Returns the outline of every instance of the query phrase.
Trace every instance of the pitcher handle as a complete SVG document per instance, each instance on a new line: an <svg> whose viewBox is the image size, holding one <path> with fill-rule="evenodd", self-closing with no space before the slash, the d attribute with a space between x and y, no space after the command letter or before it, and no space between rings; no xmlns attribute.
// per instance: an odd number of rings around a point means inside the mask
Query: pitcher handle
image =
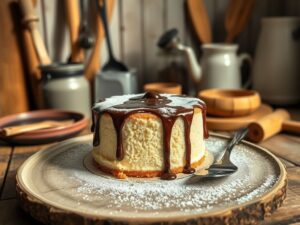
<svg viewBox="0 0 300 225"><path fill-rule="evenodd" d="M249 62L247 63L251 66L249 67L252 68L253 61L251 56L247 53L243 53L238 56L239 64L240 68L241 67L244 61ZM241 86L245 89L249 88L250 84L251 86L252 80L252 74L250 71L247 81Z"/></svg>

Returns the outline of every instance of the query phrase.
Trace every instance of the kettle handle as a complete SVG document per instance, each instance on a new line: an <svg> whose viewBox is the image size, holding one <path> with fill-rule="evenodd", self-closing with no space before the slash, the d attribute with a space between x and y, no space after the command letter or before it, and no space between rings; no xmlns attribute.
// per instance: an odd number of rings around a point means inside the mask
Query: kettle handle
<svg viewBox="0 0 300 225"><path fill-rule="evenodd" d="M248 63L250 66L251 68L253 64L253 60L251 56L249 55L251 54L245 53L241 53L243 54L238 55L239 66L241 67L244 61ZM252 74L250 71L247 81L241 86L245 89L249 88L252 82Z"/></svg>

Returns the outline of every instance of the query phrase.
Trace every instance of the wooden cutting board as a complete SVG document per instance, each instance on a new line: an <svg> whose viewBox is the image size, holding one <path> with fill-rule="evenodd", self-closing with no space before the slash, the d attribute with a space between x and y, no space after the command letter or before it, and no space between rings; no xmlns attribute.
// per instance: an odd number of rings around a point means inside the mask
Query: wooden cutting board
<svg viewBox="0 0 300 225"><path fill-rule="evenodd" d="M263 104L256 110L256 111L249 115L240 117L213 117L208 115L206 120L208 129L212 130L221 131L233 131L238 129L242 127L245 127L252 122L256 121L261 118L269 114L273 111L271 107L269 105Z"/></svg>
<svg viewBox="0 0 300 225"><path fill-rule="evenodd" d="M28 107L24 69L21 56L20 39L17 37L20 37L21 25L20 23L21 19L21 15L18 9L18 4L13 0L7 0L5 1L0 1L0 13L1 17L0 22L0 41L1 45L0 58L0 116L27 111Z"/></svg>
<svg viewBox="0 0 300 225"><path fill-rule="evenodd" d="M104 173L96 173L89 168L95 166L92 162L88 167L86 159L90 156L92 148L92 134L63 142L38 152L25 161L16 174L17 192L22 208L39 221L49 224L129 224L226 224L255 224L260 220L269 215L281 205L286 195L286 171L280 160L263 148L248 142L243 142L234 148L231 158L239 169L234 175L219 179L202 180L194 184L191 175L185 175L173 181L165 181L158 178L128 178L122 181ZM228 137L211 133L210 138L206 140L206 147L210 154L217 155L228 144Z"/></svg>

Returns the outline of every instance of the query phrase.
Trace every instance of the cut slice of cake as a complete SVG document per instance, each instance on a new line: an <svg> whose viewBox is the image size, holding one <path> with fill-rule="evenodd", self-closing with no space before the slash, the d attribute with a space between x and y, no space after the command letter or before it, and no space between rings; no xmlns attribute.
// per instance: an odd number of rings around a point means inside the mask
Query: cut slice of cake
<svg viewBox="0 0 300 225"><path fill-rule="evenodd" d="M164 179L175 179L178 172L193 173L195 168L201 164L204 160L205 156L204 138L208 137L205 121L206 107L204 103L200 99L177 95L161 94L153 92L147 92L146 94L115 96L95 104L93 108L93 124L92 129L94 133L93 147L93 158L99 168L104 171L112 174L119 178L123 178L127 176L140 177L151 177L160 176Z"/></svg>

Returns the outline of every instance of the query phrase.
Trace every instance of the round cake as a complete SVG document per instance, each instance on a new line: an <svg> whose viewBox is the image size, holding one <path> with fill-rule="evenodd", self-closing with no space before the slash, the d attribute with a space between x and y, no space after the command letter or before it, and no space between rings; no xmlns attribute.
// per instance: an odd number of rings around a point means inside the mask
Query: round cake
<svg viewBox="0 0 300 225"><path fill-rule="evenodd" d="M206 110L205 103L199 99L180 95L160 94L153 92L148 92L144 94L115 96L100 101L93 106L93 120L92 131L94 132L93 145L93 158L98 167L105 172L110 173L119 178L126 178L127 176L138 177L152 177L161 176L162 179L175 179L177 173L191 173L195 172L195 168L203 162L206 154L204 139L208 137L208 133L205 122Z"/></svg>

